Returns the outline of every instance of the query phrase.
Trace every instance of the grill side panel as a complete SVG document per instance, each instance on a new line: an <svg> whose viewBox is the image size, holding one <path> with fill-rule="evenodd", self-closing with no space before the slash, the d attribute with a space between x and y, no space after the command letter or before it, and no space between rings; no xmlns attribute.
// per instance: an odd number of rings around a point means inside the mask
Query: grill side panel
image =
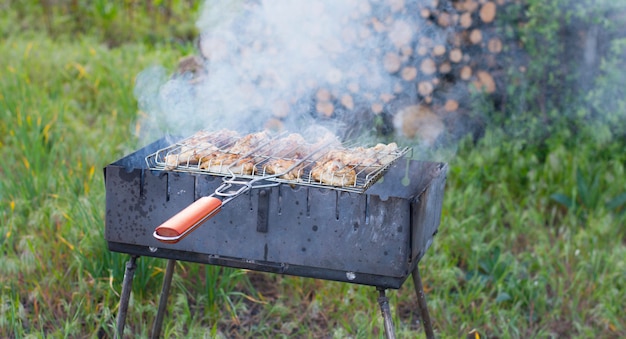
<svg viewBox="0 0 626 339"><path fill-rule="evenodd" d="M416 263L421 259L431 245L434 237L438 231L440 223L441 217L446 177L448 168L446 164L442 164L433 170L433 180L421 195L417 197L411 205L411 221L413 229L411 236L411 241L412 245L411 254L412 262Z"/></svg>
<svg viewBox="0 0 626 339"><path fill-rule="evenodd" d="M277 198L270 200L270 205L280 205L281 213L270 213L270 229L266 239L266 259L270 261L291 263L300 265L358 273L358 272L398 277L405 275L409 252L409 205L406 200L394 199L383 201L376 197L343 192L313 189L304 189L294 190L289 187L280 186Z"/></svg>

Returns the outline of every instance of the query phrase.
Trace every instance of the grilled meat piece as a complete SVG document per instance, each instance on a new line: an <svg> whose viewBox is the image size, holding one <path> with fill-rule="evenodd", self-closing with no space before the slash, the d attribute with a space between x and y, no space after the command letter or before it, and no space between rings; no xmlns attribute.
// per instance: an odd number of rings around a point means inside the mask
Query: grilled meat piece
<svg viewBox="0 0 626 339"><path fill-rule="evenodd" d="M266 174L270 175L274 175L284 173L279 178L290 180L296 180L298 177L299 169L303 166L296 166L293 170L288 170L292 167L297 163L297 160L279 159L271 159L263 168Z"/></svg>
<svg viewBox="0 0 626 339"><path fill-rule="evenodd" d="M251 157L241 158L239 154L222 153L218 153L202 162L199 166L202 169L212 173L235 174L251 175L255 173L254 161Z"/></svg>
<svg viewBox="0 0 626 339"><path fill-rule="evenodd" d="M393 143L387 145L380 143L375 146L368 148L360 147L352 148L346 151L342 158L349 164L354 165L358 172L364 171L371 172L376 170L390 163L397 157L396 153L398 149L397 145Z"/></svg>
<svg viewBox="0 0 626 339"><path fill-rule="evenodd" d="M397 145L394 142L388 145L380 144L370 148L358 147L347 149L331 150L318 160L310 172L313 179L320 183L335 186L355 186L357 177L374 172L384 166L388 164L396 158Z"/></svg>
<svg viewBox="0 0 626 339"><path fill-rule="evenodd" d="M280 178L288 180L294 180L298 178L298 174L305 165L304 163L294 166L312 152L311 147L300 134L293 133L284 138L278 139L271 143L268 154L269 160L262 164L263 173L274 175L283 173Z"/></svg>
<svg viewBox="0 0 626 339"><path fill-rule="evenodd" d="M217 147L210 143L206 142L202 142L192 146L184 145L180 147L180 152L172 152L165 157L166 169L174 169L180 166L184 166L186 167L199 164L203 158L211 157L214 153L220 151Z"/></svg>
<svg viewBox="0 0 626 339"><path fill-rule="evenodd" d="M227 153L242 155L248 154L254 151L268 142L269 142L270 138L266 132L259 132L257 133L249 134L237 140L233 146L229 148L224 150Z"/></svg>
<svg viewBox="0 0 626 339"><path fill-rule="evenodd" d="M383 166L388 164L397 158L398 147L396 143L384 144L380 143L375 146L367 149L366 148L366 153L368 157L375 157L378 163Z"/></svg>
<svg viewBox="0 0 626 339"><path fill-rule="evenodd" d="M181 166L187 167L193 165L197 165L205 159L212 157L219 151L219 147L223 147L232 142L233 138L237 138L237 132L225 129L215 132L201 131L196 133L190 137L178 143L179 146L169 151L165 158L165 169L171 170Z"/></svg>
<svg viewBox="0 0 626 339"><path fill-rule="evenodd" d="M258 133L250 134L237 140L231 147L225 148L204 158L199 167L210 172L216 173L233 174L241 174L250 175L255 173L255 159L250 155L269 141L267 133L263 132Z"/></svg>
<svg viewBox="0 0 626 339"><path fill-rule="evenodd" d="M341 187L352 186L356 183L356 172L353 166L349 166L349 159L346 158L346 150L332 150L317 161L315 166L311 169L311 175L315 181L324 184Z"/></svg>

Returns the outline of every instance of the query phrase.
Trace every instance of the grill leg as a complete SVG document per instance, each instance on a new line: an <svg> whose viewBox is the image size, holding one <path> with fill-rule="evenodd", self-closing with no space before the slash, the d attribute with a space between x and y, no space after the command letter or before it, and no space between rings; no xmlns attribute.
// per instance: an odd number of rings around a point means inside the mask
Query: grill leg
<svg viewBox="0 0 626 339"><path fill-rule="evenodd" d="M173 259L169 259L167 263L166 270L162 287L158 309L157 314L155 321L153 325L152 334L151 338L159 338L163 320L165 312L167 305L167 301L169 294L171 283L176 262L177 261Z"/></svg>
<svg viewBox="0 0 626 339"><path fill-rule="evenodd" d="M418 267L418 265L416 265L412 273L412 276L415 287L420 315L426 336L429 339L433 339L435 338L429 313L427 307L426 299L424 294L422 282Z"/></svg>
<svg viewBox="0 0 626 339"><path fill-rule="evenodd" d="M130 260L126 263L126 267L123 282L122 289L122 293L120 301L120 304L116 321L117 330L115 334L115 338L122 338L124 330L126 318L132 287L132 283L136 266L136 261L139 256L131 256Z"/></svg>
<svg viewBox="0 0 626 339"><path fill-rule="evenodd" d="M378 289L379 293L378 302L380 306L382 314L384 320L384 324L385 334L387 339L395 339L395 333L389 304L389 300L385 294L385 289L380 288Z"/></svg>

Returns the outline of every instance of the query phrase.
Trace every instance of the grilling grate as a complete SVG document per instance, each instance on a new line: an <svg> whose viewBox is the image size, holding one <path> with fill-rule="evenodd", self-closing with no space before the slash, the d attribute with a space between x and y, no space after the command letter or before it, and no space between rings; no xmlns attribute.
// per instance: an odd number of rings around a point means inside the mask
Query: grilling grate
<svg viewBox="0 0 626 339"><path fill-rule="evenodd" d="M309 143L297 134L284 134L270 135L265 132L250 134L242 137L231 131L224 130L215 132L201 131L192 136L161 149L147 156L146 163L150 169L175 171L253 179L265 179L273 182L333 189L351 192L362 193L378 180L392 164L409 152L410 148L397 148L395 144L387 145L380 144L370 148L342 145L324 138L316 143ZM332 170L320 170L321 163L331 161L336 157L344 157L348 160L337 161ZM286 170L279 176L277 169Z"/></svg>

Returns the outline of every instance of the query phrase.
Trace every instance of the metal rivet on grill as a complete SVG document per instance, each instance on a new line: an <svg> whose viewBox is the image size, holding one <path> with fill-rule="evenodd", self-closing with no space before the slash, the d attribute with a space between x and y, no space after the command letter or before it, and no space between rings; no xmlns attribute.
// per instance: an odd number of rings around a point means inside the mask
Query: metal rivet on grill
<svg viewBox="0 0 626 339"><path fill-rule="evenodd" d="M346 272L346 276L348 280L352 281L352 280L356 279L356 274L353 272Z"/></svg>

